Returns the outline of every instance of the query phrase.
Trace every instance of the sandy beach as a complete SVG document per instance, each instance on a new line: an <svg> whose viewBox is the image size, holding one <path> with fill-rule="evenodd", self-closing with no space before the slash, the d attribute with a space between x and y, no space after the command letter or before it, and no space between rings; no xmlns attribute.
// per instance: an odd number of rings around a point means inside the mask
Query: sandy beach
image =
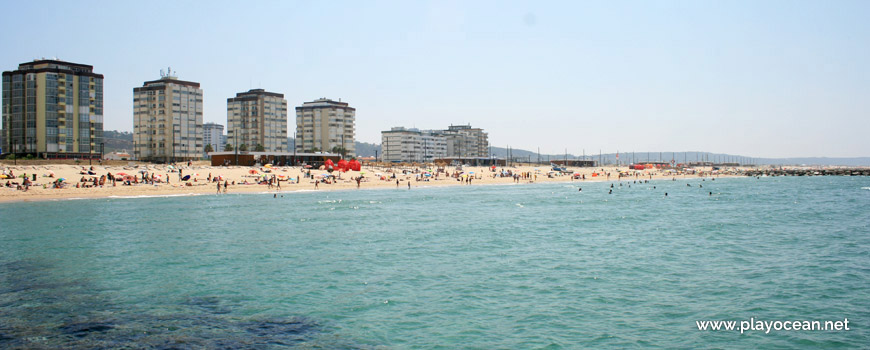
<svg viewBox="0 0 870 350"><path fill-rule="evenodd" d="M0 202L54 200L63 199L208 194L217 194L217 183L213 178L219 178L221 183L229 183L225 193L289 192L304 190L324 191L381 188L411 188L427 186L450 186L555 182L620 181L619 172L623 172L622 181L681 178L696 178L700 176L730 176L728 172L712 173L709 168L687 173L677 173L654 169L639 171L629 170L626 166L587 168L568 167L570 174L553 173L548 165L532 165L504 166L495 168L468 166L460 168L449 166L442 168L443 172L438 172L438 167L384 166L363 166L361 171L333 172L336 178L324 182L324 175L330 174L326 170L297 167L257 167L235 166L226 167L212 166L205 162L195 162L189 166L185 163L174 167L142 163L135 165L91 165L55 164L25 165L0 164L0 168L7 176L0 176ZM26 191L15 184L23 184L24 173L32 182ZM110 173L117 179L114 183L108 179L100 186L100 178ZM271 186L264 180L274 177L280 181L280 189L275 180ZM147 183L141 178L147 174L149 178L153 175L156 181ZM55 186L58 179L63 179L61 189ZM180 175L191 177L185 182ZM356 178L361 176L358 186ZM129 186L124 179L131 180ZM10 172L15 178L7 177ZM310 171L311 177L304 176ZM93 186L95 178L98 186Z"/></svg>

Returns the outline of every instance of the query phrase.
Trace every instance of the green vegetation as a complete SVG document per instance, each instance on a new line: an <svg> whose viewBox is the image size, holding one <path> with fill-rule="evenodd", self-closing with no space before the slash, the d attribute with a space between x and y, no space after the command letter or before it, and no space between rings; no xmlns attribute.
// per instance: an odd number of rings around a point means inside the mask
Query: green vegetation
<svg viewBox="0 0 870 350"><path fill-rule="evenodd" d="M347 150L343 147L339 146L336 146L332 148L331 152L340 154L343 156L345 156L347 154Z"/></svg>

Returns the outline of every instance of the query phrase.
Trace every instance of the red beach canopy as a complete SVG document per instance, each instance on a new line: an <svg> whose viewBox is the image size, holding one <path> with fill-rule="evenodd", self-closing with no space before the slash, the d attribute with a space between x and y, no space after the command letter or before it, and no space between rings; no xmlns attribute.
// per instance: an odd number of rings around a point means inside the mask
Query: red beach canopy
<svg viewBox="0 0 870 350"><path fill-rule="evenodd" d="M349 162L348 163L348 168L351 170L356 171L360 171L361 169L361 164L358 160L354 159L353 159Z"/></svg>

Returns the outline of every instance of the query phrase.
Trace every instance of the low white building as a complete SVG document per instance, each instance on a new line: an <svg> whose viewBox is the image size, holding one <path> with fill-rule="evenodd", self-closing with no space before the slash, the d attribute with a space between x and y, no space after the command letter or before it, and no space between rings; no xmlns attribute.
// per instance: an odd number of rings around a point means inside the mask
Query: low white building
<svg viewBox="0 0 870 350"><path fill-rule="evenodd" d="M383 160L387 162L409 162L430 163L437 159L442 158L447 156L447 139L444 134L439 131L433 130L420 130L413 128L395 127L388 131L382 131L382 146Z"/></svg>
<svg viewBox="0 0 870 350"><path fill-rule="evenodd" d="M122 152L113 152L105 154L103 157L104 160L133 160L134 158L133 156L125 151L120 151Z"/></svg>

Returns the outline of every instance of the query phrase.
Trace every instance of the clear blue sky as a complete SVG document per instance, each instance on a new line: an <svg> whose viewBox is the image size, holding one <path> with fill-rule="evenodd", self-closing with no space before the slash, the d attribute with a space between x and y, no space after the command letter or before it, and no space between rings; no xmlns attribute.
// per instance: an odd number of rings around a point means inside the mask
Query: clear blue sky
<svg viewBox="0 0 870 350"><path fill-rule="evenodd" d="M294 106L320 97L339 98L357 108L357 140L380 143L380 132L394 126L437 128L466 123L488 130L493 145L557 153L633 151L711 151L762 157L811 156L870 156L870 1L600 1L596 2L380 1L279 1L273 2L161 1L4 1L0 33L0 70L13 70L20 63L44 56L93 65L105 78L105 128L132 131L132 88L159 77L159 70L171 65L181 79L200 82L204 91L205 120L226 125L226 98L254 87L285 94L292 114Z"/></svg>

